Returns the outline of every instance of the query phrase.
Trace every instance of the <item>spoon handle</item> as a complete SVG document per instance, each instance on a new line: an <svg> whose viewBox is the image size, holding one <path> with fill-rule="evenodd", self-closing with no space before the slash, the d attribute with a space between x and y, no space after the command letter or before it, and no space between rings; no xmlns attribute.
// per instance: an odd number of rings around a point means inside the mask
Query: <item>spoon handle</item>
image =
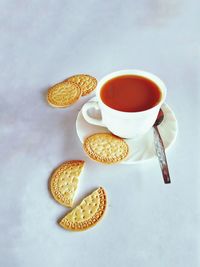
<svg viewBox="0 0 200 267"><path fill-rule="evenodd" d="M156 153L158 157L162 173L164 181L167 185L167 183L171 183L170 178L168 166L166 157L164 145L158 129L157 126L154 126L154 141Z"/></svg>

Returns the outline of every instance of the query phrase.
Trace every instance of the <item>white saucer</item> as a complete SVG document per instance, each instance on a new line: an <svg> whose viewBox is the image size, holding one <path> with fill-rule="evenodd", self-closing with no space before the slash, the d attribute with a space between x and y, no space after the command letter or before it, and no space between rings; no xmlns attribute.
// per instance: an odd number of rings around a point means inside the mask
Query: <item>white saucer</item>
<svg viewBox="0 0 200 267"><path fill-rule="evenodd" d="M129 155L125 160L120 163L122 164L133 164L143 162L152 159L156 157L154 145L153 134L152 128L149 132L137 140L125 139L129 146ZM178 129L177 125L177 121L175 116L173 112L167 104L163 104L162 109L164 113L164 119L162 123L158 127L160 134L161 134L166 151L171 147L174 142L176 138ZM86 137L95 133L110 132L107 128L94 125L88 123L84 118L81 110L78 114L76 122L76 128L79 139L83 143ZM93 108L90 115L95 118L100 117L100 113ZM94 101L95 97L89 100L90 101Z"/></svg>

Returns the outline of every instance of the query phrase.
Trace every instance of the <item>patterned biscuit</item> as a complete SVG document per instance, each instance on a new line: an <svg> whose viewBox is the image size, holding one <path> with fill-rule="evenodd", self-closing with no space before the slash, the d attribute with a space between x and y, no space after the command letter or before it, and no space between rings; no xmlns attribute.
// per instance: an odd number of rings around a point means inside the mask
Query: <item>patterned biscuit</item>
<svg viewBox="0 0 200 267"><path fill-rule="evenodd" d="M86 230L91 227L98 223L98 222L102 217L105 211L107 202L105 190L101 187L100 187L91 194L83 199L81 203L70 212L63 218L61 220L59 223L64 229L75 231L81 231Z"/></svg>
<svg viewBox="0 0 200 267"><path fill-rule="evenodd" d="M68 207L72 207L73 203L74 196L78 185L79 180L78 177L79 177L84 166L84 161L78 160L73 160L75 161L71 161L65 162L58 167L53 173L50 179L50 189L53 196L56 201L63 205Z"/></svg>
<svg viewBox="0 0 200 267"><path fill-rule="evenodd" d="M86 139L83 146L85 151L90 158L96 161L107 164L111 164L119 162L123 160L128 154L129 149L127 143L122 139L112 134L108 133L97 133L86 138Z"/></svg>
<svg viewBox="0 0 200 267"><path fill-rule="evenodd" d="M63 82L62 82L55 85L48 89L47 100L50 105L54 107L63 108L67 107L74 103L80 98L81 94L81 89L78 84L69 81Z"/></svg>
<svg viewBox="0 0 200 267"><path fill-rule="evenodd" d="M70 77L65 81L71 81L79 85L82 91L82 96L88 95L90 93L95 89L97 85L97 81L96 78L93 77L89 75L83 74L77 74L79 75L75 75Z"/></svg>

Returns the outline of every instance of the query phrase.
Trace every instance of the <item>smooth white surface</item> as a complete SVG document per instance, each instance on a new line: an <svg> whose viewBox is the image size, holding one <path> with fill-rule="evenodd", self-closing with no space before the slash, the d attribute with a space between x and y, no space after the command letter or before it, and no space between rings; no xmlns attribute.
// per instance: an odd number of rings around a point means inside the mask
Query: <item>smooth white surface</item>
<svg viewBox="0 0 200 267"><path fill-rule="evenodd" d="M137 139L125 139L129 147L129 153L126 159L119 163L121 164L129 164L142 163L145 161L152 159L157 159L155 150L154 141L153 128L151 128L146 134ZM168 105L164 103L162 106L162 109L164 113L164 118L162 122L158 127L160 133L165 147L167 151L174 143L177 136L178 131L178 127L177 122L175 115ZM77 134L82 144L86 138L91 135L96 133L100 133L111 132L105 127L100 127L89 123L84 119L83 114L83 107L77 116L76 123L76 128ZM92 109L91 108L90 113L91 119L100 117L100 110ZM86 103L95 103L94 100L98 98L94 97Z"/></svg>
<svg viewBox="0 0 200 267"><path fill-rule="evenodd" d="M200 207L199 203L200 195L199 149L200 145L199 124L200 105L199 96L200 75L199 54L199 25L200 21L199 12L200 5L198 1L175 0L107 1L88 0L84 1L15 1L1 0L0 6L0 146L0 267L33 267L37 266L60 267L66 266L81 267L119 267L123 266L130 267L200 267ZM128 166L123 165L103 166L89 160L84 154L75 129L75 121L80 108L91 96L83 98L75 105L67 109L53 109L45 102L45 95L48 87L72 74L81 73L88 73L95 76L99 79L108 73L125 68L134 68L143 69L157 74L166 84L168 88L167 102L175 112L179 123L179 134L175 143L168 155L172 185L163 185L159 165L156 161L138 165ZM109 204L106 216L94 229L80 233L66 232L55 223L67 210L55 202L48 192L48 179L52 170L62 162L70 159L86 159L86 168L81 180L76 203L86 194L101 184L107 189Z"/></svg>

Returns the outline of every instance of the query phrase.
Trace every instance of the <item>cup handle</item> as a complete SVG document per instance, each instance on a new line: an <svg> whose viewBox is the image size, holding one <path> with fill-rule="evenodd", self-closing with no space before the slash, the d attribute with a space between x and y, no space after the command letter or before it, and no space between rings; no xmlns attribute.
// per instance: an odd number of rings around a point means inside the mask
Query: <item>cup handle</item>
<svg viewBox="0 0 200 267"><path fill-rule="evenodd" d="M97 101L90 101L92 102L87 102L82 108L82 114L84 118L87 122L91 124L100 126L105 127L105 125L103 123L102 119L97 119L93 118L88 115L88 110L92 108L95 108L96 110L100 110L99 106Z"/></svg>

